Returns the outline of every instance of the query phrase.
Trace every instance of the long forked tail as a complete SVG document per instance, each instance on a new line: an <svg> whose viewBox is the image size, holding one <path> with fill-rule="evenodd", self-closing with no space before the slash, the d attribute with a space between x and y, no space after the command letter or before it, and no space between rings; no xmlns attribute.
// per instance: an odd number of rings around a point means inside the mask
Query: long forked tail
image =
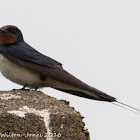
<svg viewBox="0 0 140 140"><path fill-rule="evenodd" d="M116 98L105 93L84 83L78 80L79 79L74 79L75 83L76 81L75 85L72 85L70 82L69 84L61 82L51 78L47 78L48 80L46 81L46 85L55 89L58 90L74 95L90 99L95 100L101 101L105 101L113 104L130 111L132 112L140 115L140 110L135 108L131 106L118 101L117 100Z"/></svg>
<svg viewBox="0 0 140 140"><path fill-rule="evenodd" d="M90 99L98 100L99 101L105 101L113 104L127 110L136 114L140 115L140 110L129 105L123 103L116 100L117 99L109 95L104 93L98 94L98 96L94 96L96 95L92 96L88 95L89 94L84 94L84 92L76 91L72 90L68 90L55 88L55 89L68 93L82 97Z"/></svg>
<svg viewBox="0 0 140 140"><path fill-rule="evenodd" d="M105 94L98 94L98 98L95 96L96 97L92 96L92 97L87 94L84 94L83 92L71 90L68 90L55 88L55 89L68 93L82 97L86 98L91 99L102 101L105 101L113 104L127 110L136 114L140 115L140 110L129 105L128 105L116 100L117 99L109 95Z"/></svg>
<svg viewBox="0 0 140 140"><path fill-rule="evenodd" d="M113 104L127 110L136 114L140 115L140 110L131 106L126 104L119 101L117 101L117 99L107 94L103 93L92 96L88 95L89 94L84 94L84 92L71 90L61 89L55 88L55 89L68 93L82 97L90 99L92 99L100 101L105 101Z"/></svg>

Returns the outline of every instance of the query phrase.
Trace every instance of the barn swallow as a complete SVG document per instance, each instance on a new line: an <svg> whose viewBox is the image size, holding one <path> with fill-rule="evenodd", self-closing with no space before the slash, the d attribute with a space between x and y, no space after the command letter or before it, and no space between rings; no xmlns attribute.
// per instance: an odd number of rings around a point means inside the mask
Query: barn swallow
<svg viewBox="0 0 140 140"><path fill-rule="evenodd" d="M0 28L0 70L3 76L4 76L11 81L15 83L19 84L23 86L23 88L27 87L36 89L39 88L46 87L50 87L70 94L75 95L86 98L95 100L111 102L117 102L123 104L123 103L117 101L117 99L85 83L78 79L74 76L63 69L62 64L51 58L42 54L33 48L24 41L22 33L17 27L10 25L6 26L4 26Z"/></svg>

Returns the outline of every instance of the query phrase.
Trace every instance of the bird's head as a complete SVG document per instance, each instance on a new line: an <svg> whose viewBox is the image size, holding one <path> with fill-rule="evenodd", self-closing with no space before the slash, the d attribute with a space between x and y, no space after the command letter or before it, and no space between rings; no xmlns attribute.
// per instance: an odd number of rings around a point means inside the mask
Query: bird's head
<svg viewBox="0 0 140 140"><path fill-rule="evenodd" d="M0 28L0 44L4 45L8 44L15 43L22 41L23 41L23 37L21 32L17 27L10 25L6 25L8 26L4 26Z"/></svg>

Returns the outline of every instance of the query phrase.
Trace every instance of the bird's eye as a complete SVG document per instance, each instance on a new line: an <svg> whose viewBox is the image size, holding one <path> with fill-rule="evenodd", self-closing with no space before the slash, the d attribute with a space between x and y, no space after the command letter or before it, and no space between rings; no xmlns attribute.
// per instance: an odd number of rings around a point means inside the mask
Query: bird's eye
<svg viewBox="0 0 140 140"><path fill-rule="evenodd" d="M13 29L13 32L16 33L16 29Z"/></svg>

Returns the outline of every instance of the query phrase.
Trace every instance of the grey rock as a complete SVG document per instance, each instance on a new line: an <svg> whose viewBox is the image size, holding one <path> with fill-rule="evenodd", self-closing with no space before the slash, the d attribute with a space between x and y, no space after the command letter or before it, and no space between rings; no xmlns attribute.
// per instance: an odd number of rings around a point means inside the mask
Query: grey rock
<svg viewBox="0 0 140 140"><path fill-rule="evenodd" d="M75 111L75 109L69 106L69 102L62 100L58 100L43 93L43 92L31 90L13 90L11 91L0 91L0 140L19 140L17 139L24 140L90 140L90 138L89 133L87 129L85 129L85 125L82 120L83 118L80 114L79 112Z"/></svg>

